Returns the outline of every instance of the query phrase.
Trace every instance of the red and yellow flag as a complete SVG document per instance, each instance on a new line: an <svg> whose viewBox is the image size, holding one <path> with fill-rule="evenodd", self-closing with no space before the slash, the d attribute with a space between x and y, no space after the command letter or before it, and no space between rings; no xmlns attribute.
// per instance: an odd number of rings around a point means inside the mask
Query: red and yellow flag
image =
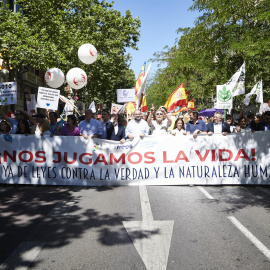
<svg viewBox="0 0 270 270"><path fill-rule="evenodd" d="M140 109L141 107L141 112L147 112L147 105L146 98L145 94L142 94L142 100L141 105Z"/></svg>
<svg viewBox="0 0 270 270"><path fill-rule="evenodd" d="M145 62L141 69L140 73L135 84L135 102L131 102L127 103L127 107L126 105L128 115L132 115L134 112L136 108L137 98L138 100L137 95L138 91L143 81L145 74L145 70L146 62Z"/></svg>
<svg viewBox="0 0 270 270"><path fill-rule="evenodd" d="M193 110L195 110L195 104L193 99L189 101L188 104L188 109Z"/></svg>
<svg viewBox="0 0 270 270"><path fill-rule="evenodd" d="M176 109L177 106L186 106L188 103L188 92L189 91L185 92L184 83L182 83L169 97L164 106L165 106L168 112L170 112Z"/></svg>

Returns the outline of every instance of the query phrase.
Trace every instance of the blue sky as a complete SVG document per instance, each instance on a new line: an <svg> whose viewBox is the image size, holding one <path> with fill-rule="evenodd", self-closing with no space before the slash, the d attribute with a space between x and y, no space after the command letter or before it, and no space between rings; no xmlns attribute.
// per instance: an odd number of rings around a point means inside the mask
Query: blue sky
<svg viewBox="0 0 270 270"><path fill-rule="evenodd" d="M138 45L139 50L137 51L129 49L127 51L132 55L133 59L130 67L134 70L136 78L137 78L144 61L147 61L146 69L150 63L148 60L153 57L154 52L162 51L167 44L169 47L174 45L175 41L179 36L175 31L180 27L193 27L195 19L198 17L199 13L197 12L188 11L189 7L193 4L193 0L169 0L165 1L157 0L115 0L113 8L120 11L124 15L126 10L130 10L134 17L132 18L139 17L141 21L141 36ZM153 63L151 69L151 76L157 68L157 64Z"/></svg>

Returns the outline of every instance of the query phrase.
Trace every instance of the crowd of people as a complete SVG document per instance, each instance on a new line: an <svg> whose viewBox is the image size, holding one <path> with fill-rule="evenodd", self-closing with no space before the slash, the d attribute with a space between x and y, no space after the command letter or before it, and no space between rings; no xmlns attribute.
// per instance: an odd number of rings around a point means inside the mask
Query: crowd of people
<svg viewBox="0 0 270 270"><path fill-rule="evenodd" d="M24 134L27 136L33 134L43 136L82 136L86 139L91 138L98 138L117 141L123 143L128 139L132 140L136 137L142 138L149 135L163 135L168 134L174 136L181 136L190 134L195 138L200 134L206 134L210 136L217 132L225 136L230 133L265 131L270 131L270 111L265 111L262 115L249 112L245 113L241 112L237 121L230 115L226 115L225 120L223 115L220 111L216 111L213 117L200 117L198 111L194 110L184 114L180 114L176 117L167 112L166 108L162 106L156 110L153 106L147 114L143 113L139 110L135 110L132 117L127 120L122 114L111 114L106 110L102 111L101 119L94 114L91 109L86 109L83 116L77 117L74 115L68 115L65 120L63 118L59 118L57 113L52 111L47 114L39 113L35 115L30 115L23 111L16 111L13 118L5 116L5 109L2 105L1 115L0 132L7 141L12 141L12 134Z"/></svg>

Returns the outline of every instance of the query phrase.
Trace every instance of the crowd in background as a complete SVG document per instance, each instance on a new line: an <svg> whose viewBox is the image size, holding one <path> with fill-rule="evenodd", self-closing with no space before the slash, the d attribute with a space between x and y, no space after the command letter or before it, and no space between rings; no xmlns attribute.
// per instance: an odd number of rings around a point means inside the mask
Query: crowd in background
<svg viewBox="0 0 270 270"><path fill-rule="evenodd" d="M5 116L5 106L2 106L1 115L0 132L7 141L12 141L12 134L19 134L45 136L82 136L86 139L91 138L97 138L120 141L120 143L124 143L128 139L132 139L136 137L142 138L149 135L162 135L169 134L175 136L180 136L192 134L195 139L198 134L206 134L211 135L215 133L219 133L225 136L230 133L265 131L270 131L270 110L266 111L262 114L241 111L237 121L230 115L224 116L220 111L216 111L213 117L201 117L198 112L194 110L186 113L181 113L176 116L167 112L166 108L162 106L156 110L153 106L148 113L143 113L139 110L135 110L131 117L126 118L126 115L118 114L111 114L105 109L100 116L94 113L89 109L86 109L84 115L78 117L72 114L59 118L58 114L52 111L44 113L39 113L35 115L30 115L26 112L22 111L16 111L13 118Z"/></svg>

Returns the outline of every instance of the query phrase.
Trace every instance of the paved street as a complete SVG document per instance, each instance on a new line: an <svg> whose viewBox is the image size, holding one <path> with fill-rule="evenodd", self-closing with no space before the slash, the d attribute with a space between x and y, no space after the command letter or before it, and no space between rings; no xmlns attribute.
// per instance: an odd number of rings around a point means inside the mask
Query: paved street
<svg viewBox="0 0 270 270"><path fill-rule="evenodd" d="M0 185L0 242L1 246L0 259L0 269L121 269L166 269L171 270L188 269L265 269L270 269L270 187L240 186L218 186L192 187L186 186L96 187L22 186Z"/></svg>

